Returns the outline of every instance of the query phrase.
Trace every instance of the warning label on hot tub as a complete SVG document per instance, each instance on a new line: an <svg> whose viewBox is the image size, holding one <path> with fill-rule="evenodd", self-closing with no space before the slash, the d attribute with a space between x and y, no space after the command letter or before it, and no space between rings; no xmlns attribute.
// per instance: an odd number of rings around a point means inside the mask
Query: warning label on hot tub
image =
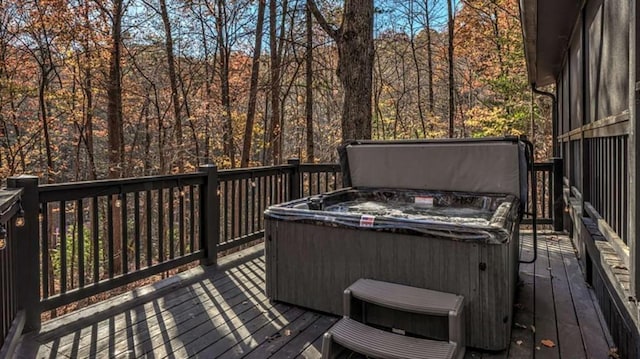
<svg viewBox="0 0 640 359"><path fill-rule="evenodd" d="M375 216L365 214L361 216L360 221L360 226L363 227L373 227L375 219Z"/></svg>
<svg viewBox="0 0 640 359"><path fill-rule="evenodd" d="M428 196L416 196L415 199L415 205L421 207L429 207L427 208L433 207L434 201L434 197Z"/></svg>

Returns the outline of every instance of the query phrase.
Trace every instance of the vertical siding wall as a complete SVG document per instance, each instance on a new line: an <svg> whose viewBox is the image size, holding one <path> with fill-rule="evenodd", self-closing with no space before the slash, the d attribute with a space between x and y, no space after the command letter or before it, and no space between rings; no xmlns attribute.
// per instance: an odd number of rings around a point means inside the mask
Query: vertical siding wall
<svg viewBox="0 0 640 359"><path fill-rule="evenodd" d="M626 268L632 268L634 242L630 235L634 233L629 215L630 207L629 198L635 193L629 189L630 169L635 156L630 156L630 145L629 90L630 86L629 49L630 1L610 0L588 0L574 28L556 84L558 103L558 120L555 126L559 135L556 144L558 152L564 158L566 179L565 197L573 220L572 237L577 247L587 249L581 262L592 285L600 289L596 293L616 343L623 343L625 355L635 355L638 344L638 314L629 312L636 308L635 301L631 306L628 299L634 296L629 287L629 283L616 283L620 277L606 274L614 269L607 267L606 261L600 261L601 255L595 242L602 241L616 253L632 283L636 275ZM584 230L583 219L593 222L598 235L594 236ZM634 338L634 343L629 343L629 338ZM612 290L601 290L606 287Z"/></svg>

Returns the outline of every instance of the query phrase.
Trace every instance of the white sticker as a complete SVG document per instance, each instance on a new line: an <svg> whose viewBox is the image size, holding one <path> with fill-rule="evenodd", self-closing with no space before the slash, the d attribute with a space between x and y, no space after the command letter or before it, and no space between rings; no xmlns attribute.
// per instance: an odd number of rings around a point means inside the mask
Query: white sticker
<svg viewBox="0 0 640 359"><path fill-rule="evenodd" d="M360 221L360 226L363 227L373 227L375 219L375 216L371 215L367 215L365 214L361 216Z"/></svg>
<svg viewBox="0 0 640 359"><path fill-rule="evenodd" d="M417 206L424 207L433 207L434 201L434 197L428 196L416 196L415 199L415 203Z"/></svg>

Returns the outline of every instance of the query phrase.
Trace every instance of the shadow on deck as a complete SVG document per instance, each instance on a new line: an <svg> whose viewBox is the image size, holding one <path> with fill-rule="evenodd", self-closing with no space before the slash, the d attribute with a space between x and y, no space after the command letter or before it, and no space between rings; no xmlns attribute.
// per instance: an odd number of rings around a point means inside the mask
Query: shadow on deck
<svg viewBox="0 0 640 359"><path fill-rule="evenodd" d="M24 336L18 353L20 358L73 358L96 357L125 358L184 358L191 357L214 358L320 358L322 335L338 318L279 303L270 303L264 294L265 265L262 244L221 259L218 271L211 268L197 268L155 284L44 323L41 332ZM523 264L520 268L521 285L518 290L515 308L511 345L507 351L499 353L483 353L469 350L466 358L607 358L612 341L600 314L591 289L585 283L569 239L565 235L544 234L540 236L538 260L533 264ZM531 254L531 236L524 234L523 257Z"/></svg>

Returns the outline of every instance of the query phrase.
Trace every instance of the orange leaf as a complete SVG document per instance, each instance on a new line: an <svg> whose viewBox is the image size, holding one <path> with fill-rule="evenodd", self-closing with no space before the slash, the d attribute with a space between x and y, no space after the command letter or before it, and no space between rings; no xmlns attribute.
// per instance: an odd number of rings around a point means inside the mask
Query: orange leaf
<svg viewBox="0 0 640 359"><path fill-rule="evenodd" d="M552 340L546 339L542 340L541 339L541 344L545 346L546 347L551 348L555 347L555 343Z"/></svg>

